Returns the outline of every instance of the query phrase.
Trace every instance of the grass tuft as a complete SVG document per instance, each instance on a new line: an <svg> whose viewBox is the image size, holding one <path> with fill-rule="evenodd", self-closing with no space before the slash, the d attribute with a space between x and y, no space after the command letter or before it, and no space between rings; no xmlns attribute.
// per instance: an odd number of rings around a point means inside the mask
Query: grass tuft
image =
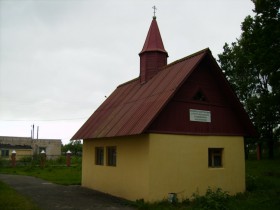
<svg viewBox="0 0 280 210"><path fill-rule="evenodd" d="M0 168L0 173L11 174L24 175L33 176L35 177L44 179L57 184L66 185L80 185L81 183L81 167L79 166L70 166L72 167L61 166L55 167L57 166L47 166L43 168L36 166L19 166L15 168L10 167L6 167Z"/></svg>
<svg viewBox="0 0 280 210"><path fill-rule="evenodd" d="M18 193L13 189L6 184L0 181L0 209L3 210L40 210L40 208L36 205L28 198Z"/></svg>

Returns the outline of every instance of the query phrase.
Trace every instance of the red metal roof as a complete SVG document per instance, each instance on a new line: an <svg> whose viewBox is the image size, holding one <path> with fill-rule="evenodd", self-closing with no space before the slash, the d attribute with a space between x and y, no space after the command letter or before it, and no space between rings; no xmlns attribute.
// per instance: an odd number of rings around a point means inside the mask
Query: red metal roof
<svg viewBox="0 0 280 210"><path fill-rule="evenodd" d="M205 55L211 53L209 49L205 49L168 65L158 72L155 76L145 83L141 85L139 78L132 80L117 87L117 88L92 115L71 139L83 139L107 137L121 136L134 135L144 133L147 128L172 97L181 85L188 77Z"/></svg>
<svg viewBox="0 0 280 210"><path fill-rule="evenodd" d="M142 51L138 54L144 53L142 52L153 51L157 51L164 52L167 54L166 50L164 48L163 42L161 37L159 29L157 23L156 18L154 17L150 26L145 42Z"/></svg>

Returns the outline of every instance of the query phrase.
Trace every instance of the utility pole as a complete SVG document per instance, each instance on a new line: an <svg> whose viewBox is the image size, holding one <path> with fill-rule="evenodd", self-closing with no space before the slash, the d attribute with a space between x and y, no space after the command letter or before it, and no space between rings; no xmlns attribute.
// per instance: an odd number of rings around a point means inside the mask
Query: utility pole
<svg viewBox="0 0 280 210"><path fill-rule="evenodd" d="M31 125L31 139L34 139L34 125L35 124Z"/></svg>

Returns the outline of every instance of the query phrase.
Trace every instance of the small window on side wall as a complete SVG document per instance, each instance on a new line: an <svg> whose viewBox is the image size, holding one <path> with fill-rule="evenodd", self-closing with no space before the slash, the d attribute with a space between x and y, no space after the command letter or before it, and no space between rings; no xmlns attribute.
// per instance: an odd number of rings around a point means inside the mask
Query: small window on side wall
<svg viewBox="0 0 280 210"><path fill-rule="evenodd" d="M212 168L219 168L223 167L223 148L208 148L208 166Z"/></svg>
<svg viewBox="0 0 280 210"><path fill-rule="evenodd" d="M102 147L96 147L95 150L95 164L98 165L104 165L104 148Z"/></svg>
<svg viewBox="0 0 280 210"><path fill-rule="evenodd" d="M116 147L114 146L110 147L107 147L107 165L110 166L116 166L116 163L117 159L116 161L117 156Z"/></svg>
<svg viewBox="0 0 280 210"><path fill-rule="evenodd" d="M4 157L9 157L9 150L7 149L2 149L1 152L1 156Z"/></svg>

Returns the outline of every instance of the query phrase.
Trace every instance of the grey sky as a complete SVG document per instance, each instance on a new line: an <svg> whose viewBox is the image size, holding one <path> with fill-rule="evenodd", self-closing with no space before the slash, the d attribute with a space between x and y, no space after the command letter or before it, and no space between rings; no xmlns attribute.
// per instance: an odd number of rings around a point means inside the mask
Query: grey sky
<svg viewBox="0 0 280 210"><path fill-rule="evenodd" d="M156 0L152 1L144 0L108 0L102 1L88 0L0 0L0 135L19 136L30 136L31 123L40 126L39 138L61 138L65 144L82 124L117 86L122 83L139 76L139 58L138 54L142 49L153 15L152 5L157 6L156 16L165 48L169 53L168 63L186 56L202 49L209 47L215 57L220 53L225 42L231 43L241 34L240 25L247 15L252 14L253 4L250 0Z"/></svg>

